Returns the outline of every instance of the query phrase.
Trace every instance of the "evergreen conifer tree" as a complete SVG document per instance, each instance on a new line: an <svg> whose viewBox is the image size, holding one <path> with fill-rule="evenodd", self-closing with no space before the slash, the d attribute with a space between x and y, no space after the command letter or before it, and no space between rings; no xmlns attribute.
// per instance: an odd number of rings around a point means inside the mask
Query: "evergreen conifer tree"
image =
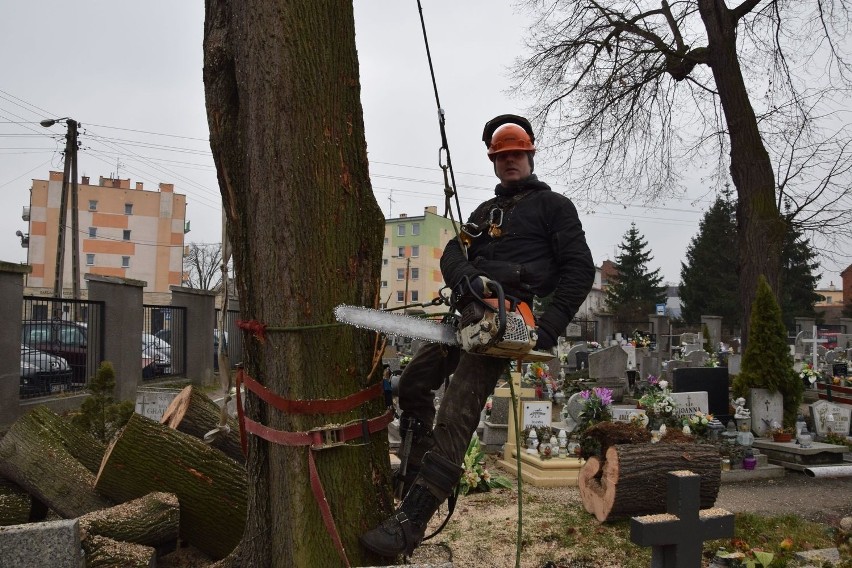
<svg viewBox="0 0 852 568"><path fill-rule="evenodd" d="M89 381L88 390L91 395L85 399L81 405L80 412L72 418L72 422L90 433L101 442L108 442L120 428L124 426L130 418L134 410L134 404L129 401L115 402L112 395L115 387L115 369L109 361L103 361L100 365L95 376Z"/></svg>
<svg viewBox="0 0 852 568"><path fill-rule="evenodd" d="M779 302L781 306L782 316L787 329L795 329L795 317L818 317L813 305L821 298L815 291L820 277L816 272L819 268L819 264L816 260L817 254L810 245L809 239L804 238L802 232L790 224L790 228L784 239L780 277L781 292Z"/></svg>
<svg viewBox="0 0 852 568"><path fill-rule="evenodd" d="M783 395L784 415L784 426L793 426L803 397L803 384L793 369L793 363L787 343L787 331L782 320L780 307L766 279L761 276L753 305L749 324L750 335L742 360L741 371L732 384L735 396L747 397L750 388L763 388L773 392L779 392Z"/></svg>
<svg viewBox="0 0 852 568"><path fill-rule="evenodd" d="M714 315L722 317L722 326L732 332L740 327L741 311L738 289L738 252L735 214L736 203L730 199L730 190L717 198L713 205L704 215L699 225L699 231L691 240L686 251L686 262L681 262L681 282L679 288L680 299L682 304L681 317L685 322L698 323L702 315Z"/></svg>
<svg viewBox="0 0 852 568"><path fill-rule="evenodd" d="M615 266L617 274L607 287L606 296L606 304L619 322L635 322L646 321L649 314L654 313L656 304L665 302L665 287L661 286L660 268L650 272L647 265L653 258L647 248L647 242L639 232L633 222L619 247L621 252L616 256Z"/></svg>

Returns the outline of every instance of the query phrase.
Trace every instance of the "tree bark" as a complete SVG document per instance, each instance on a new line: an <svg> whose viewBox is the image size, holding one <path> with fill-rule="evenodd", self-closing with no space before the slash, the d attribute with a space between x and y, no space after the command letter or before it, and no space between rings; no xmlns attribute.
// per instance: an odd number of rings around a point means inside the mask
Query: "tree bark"
<svg viewBox="0 0 852 568"><path fill-rule="evenodd" d="M341 303L372 306L377 302L384 220L369 184L352 3L272 0L262 1L206 0L204 81L212 147L232 246L243 317L272 327L263 341L246 337L244 355L245 371L276 394L291 400L340 399L382 379L373 368L375 335L352 328L314 326L333 323L333 307ZM341 565L310 488L306 447L279 446L250 435L248 461L248 522L241 552L245 567ZM356 536L379 523L392 509L387 437L373 435L367 445L330 449L315 453L320 479L349 560L355 565L370 565L382 560L361 549ZM246 416L268 427L291 432L381 415L385 408L378 398L352 411L332 415L280 413L249 393L246 404Z"/></svg>
<svg viewBox="0 0 852 568"><path fill-rule="evenodd" d="M156 566L156 552L154 548L137 544L117 541L103 536L93 535L81 543L86 554L86 568L113 568L117 566L124 568L152 568Z"/></svg>
<svg viewBox="0 0 852 568"><path fill-rule="evenodd" d="M111 506L111 502L94 491L94 475L68 452L64 440L56 436L56 430L46 428L39 415L31 412L17 420L0 442L0 475L16 483L39 501L64 518L74 518L91 511Z"/></svg>
<svg viewBox="0 0 852 568"><path fill-rule="evenodd" d="M771 160L761 137L742 73L737 53L737 20L722 0L698 0L698 8L707 33L708 43L707 63L712 70L724 114L730 140L731 178L737 190L737 213L739 261L739 294L743 311L742 328L743 349L747 340L751 307L756 293L759 275L765 276L777 298L779 294L780 261L786 225L780 215L776 200L776 185Z"/></svg>
<svg viewBox="0 0 852 568"><path fill-rule="evenodd" d="M92 474L96 474L100 466L106 447L103 443L87 432L70 421L58 415L45 406L38 406L30 412L33 419L52 435L68 452L88 469Z"/></svg>
<svg viewBox="0 0 852 568"><path fill-rule="evenodd" d="M579 472L578 487L582 502L586 510L594 515L598 521L603 522L639 515L662 513L666 511L666 475L669 471L689 470L701 476L700 501L702 509L712 507L717 497L721 480L720 462L718 452L714 446L690 443L676 444L618 444L607 448L603 462L597 457L590 457Z"/></svg>
<svg viewBox="0 0 852 568"><path fill-rule="evenodd" d="M171 403L162 416L161 423L171 428L203 440L206 433L218 427L221 421L221 408L206 395L189 385L180 392ZM209 445L219 450L242 465L245 461L242 451L238 422L229 417L226 423L229 432L218 432Z"/></svg>
<svg viewBox="0 0 852 568"><path fill-rule="evenodd" d="M123 502L143 496L151 492L167 492L176 494L180 502L180 536L215 559L225 557L241 539L246 516L246 482L244 469L234 461L195 438L135 414L108 448L95 483L97 490L118 502Z"/></svg>
<svg viewBox="0 0 852 568"><path fill-rule="evenodd" d="M115 540L148 546L156 548L172 544L177 541L179 529L180 509L177 495L170 493L154 492L141 497L116 506L88 513L79 518L83 540L96 535L110 538Z"/></svg>
<svg viewBox="0 0 852 568"><path fill-rule="evenodd" d="M0 477L0 526L5 526L21 524L28 522L31 508L31 498L29 494L15 483Z"/></svg>

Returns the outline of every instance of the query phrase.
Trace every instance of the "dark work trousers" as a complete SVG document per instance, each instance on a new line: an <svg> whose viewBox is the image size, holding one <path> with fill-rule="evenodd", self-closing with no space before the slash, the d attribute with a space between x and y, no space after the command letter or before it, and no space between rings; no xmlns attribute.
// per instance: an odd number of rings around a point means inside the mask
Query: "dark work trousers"
<svg viewBox="0 0 852 568"><path fill-rule="evenodd" d="M488 397L505 371L509 363L508 359L468 353L455 346L427 343L419 349L401 375L399 385L399 403L404 415L413 416L426 424L434 424L432 451L461 466L472 436L479 423L482 410ZM433 391L439 388L447 375L452 373L453 377L447 386L435 417ZM412 458L418 463L422 456L412 450Z"/></svg>

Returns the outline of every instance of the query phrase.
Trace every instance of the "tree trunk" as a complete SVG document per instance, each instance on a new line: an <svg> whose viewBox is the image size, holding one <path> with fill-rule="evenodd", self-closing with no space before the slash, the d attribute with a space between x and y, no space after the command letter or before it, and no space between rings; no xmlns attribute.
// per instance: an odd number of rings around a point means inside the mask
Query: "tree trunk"
<svg viewBox="0 0 852 568"><path fill-rule="evenodd" d="M618 444L608 448L603 462L597 457L590 457L579 472L578 489L585 509L596 517L598 521L603 522L639 515L662 513L666 511L666 475L669 471L689 470L701 476L700 505L702 509L712 507L717 497L721 480L720 459L715 446L690 443L680 444Z"/></svg>
<svg viewBox="0 0 852 568"><path fill-rule="evenodd" d="M246 336L244 358L246 372L276 394L290 400L340 399L382 379L373 366L375 335L351 327L314 327L333 323L333 307L340 303L373 306L377 301L384 221L369 184L352 3L272 0L263 1L206 0L204 81L212 147L227 220L244 319L258 321L270 327L263 342ZM342 565L310 488L306 448L272 444L250 435L248 461L248 521L240 556L245 567ZM329 506L351 564L369 565L381 560L361 549L356 536L377 524L392 508L387 440L383 432L362 446L322 450L314 454ZM248 417L268 427L291 432L382 415L385 405L377 398L353 411L330 415L281 413L250 394L245 407Z"/></svg>
<svg viewBox="0 0 852 568"><path fill-rule="evenodd" d="M159 491L177 494L180 504L180 533L183 538L215 559L224 557L236 546L242 535L246 513L246 485L245 472L239 464L195 438L135 414L108 448L95 484L97 490L118 502L123 502Z"/></svg>
<svg viewBox="0 0 852 568"><path fill-rule="evenodd" d="M0 475L16 483L39 501L64 518L74 518L91 511L111 506L109 501L94 491L94 475L67 451L65 441L56 437L56 431L45 427L38 415L31 412L18 419L0 441Z"/></svg>
<svg viewBox="0 0 852 568"><path fill-rule="evenodd" d="M742 330L742 349L747 341L751 308L756 293L759 276L764 275L778 299L779 291L780 261L786 225L780 215L776 199L776 187L771 160L762 140L739 63L737 52L737 22L722 0L699 0L698 7L707 32L708 44L708 64L713 72L730 139L731 178L737 190L737 210L739 265L739 294L743 311Z"/></svg>
<svg viewBox="0 0 852 568"><path fill-rule="evenodd" d="M86 568L113 568L117 566L124 568L152 568L156 566L156 552L154 548L137 544L116 541L107 537L94 535L84 540L82 544L86 555Z"/></svg>
<svg viewBox="0 0 852 568"><path fill-rule="evenodd" d="M83 540L96 535L110 538L119 541L133 543L157 548L175 543L178 537L180 513L180 509L177 496L171 493L153 492L140 498L112 507L88 513L79 519Z"/></svg>
<svg viewBox="0 0 852 568"><path fill-rule="evenodd" d="M58 415L45 406L37 406L30 413L33 419L52 435L68 452L88 469L92 474L96 474L100 466L106 445L87 432L70 421Z"/></svg>
<svg viewBox="0 0 852 568"><path fill-rule="evenodd" d="M206 395L189 385L180 392L171 403L162 416L161 423L169 427L203 440L206 434L220 425L222 409ZM229 418L226 423L230 431L217 433L209 445L221 451L226 455L242 464L245 460L242 451L240 438L239 427L236 420Z"/></svg>

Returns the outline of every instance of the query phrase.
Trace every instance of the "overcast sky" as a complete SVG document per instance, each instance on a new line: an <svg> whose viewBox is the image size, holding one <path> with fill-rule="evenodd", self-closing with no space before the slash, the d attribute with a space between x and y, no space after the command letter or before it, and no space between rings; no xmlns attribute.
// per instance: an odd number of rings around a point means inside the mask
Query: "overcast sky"
<svg viewBox="0 0 852 568"><path fill-rule="evenodd" d="M64 123L45 130L37 123L44 118L71 117L82 123L78 173L93 179L117 175L155 190L159 182L174 183L176 192L186 194L191 231L186 242L211 243L220 242L220 198L209 147L202 78L203 1L114 1L0 0L0 70L0 196L0 261L27 262L15 230L28 231L20 213L29 203L31 179L46 179L50 170L63 171ZM355 0L356 28L371 179L377 201L387 217L421 214L425 206L436 205L443 214L443 177L437 161L440 142L435 99L415 0ZM421 0L441 103L446 112L447 134L464 218L492 193L496 180L480 139L483 124L497 114L525 112L525 101L512 98L508 66L522 53L527 20L508 3L491 0ZM660 268L665 280L677 284L685 251L709 202L702 187L694 187L689 198L651 209L634 204L594 206L577 202L595 262L613 258L632 221L647 240L653 257L649 269ZM570 189L548 173L548 163L536 160L536 172L558 192ZM824 265L821 285L840 284L839 272L846 266Z"/></svg>

